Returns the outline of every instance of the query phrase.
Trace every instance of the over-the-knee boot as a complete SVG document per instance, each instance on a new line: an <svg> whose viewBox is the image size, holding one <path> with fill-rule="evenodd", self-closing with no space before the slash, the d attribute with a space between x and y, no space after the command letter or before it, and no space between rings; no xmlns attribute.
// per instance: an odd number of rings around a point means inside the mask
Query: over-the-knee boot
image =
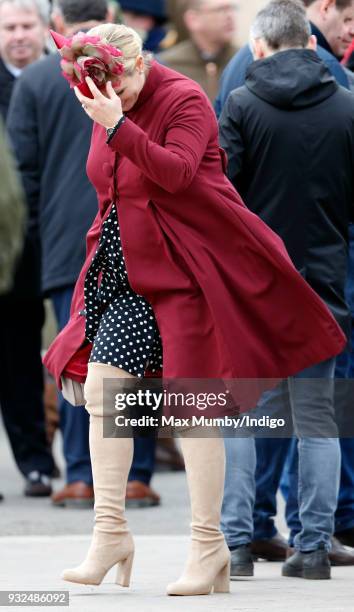
<svg viewBox="0 0 354 612"><path fill-rule="evenodd" d="M204 438L194 437L199 434L197 428L192 428L180 432L181 438L181 446L184 458L190 497L192 518L191 529L191 548L185 568L179 580L167 586L167 595L199 595L208 594L212 591L217 592L228 592L230 575L230 553L223 534L220 530L220 516L224 486L225 468L225 453L223 440L220 436Z"/></svg>
<svg viewBox="0 0 354 612"><path fill-rule="evenodd" d="M131 570L134 553L134 544L124 515L127 480L133 457L133 438L103 438L103 425L104 419L113 419L103 415L103 378L117 378L117 368L102 364L90 363L88 367L88 375L85 387L86 408L90 414L90 421L89 438L95 500L95 523L92 541L85 560L77 567L65 570L61 576L65 580L78 583L99 585L106 574L114 565L118 565L118 570L116 582L122 586L129 586Z"/></svg>

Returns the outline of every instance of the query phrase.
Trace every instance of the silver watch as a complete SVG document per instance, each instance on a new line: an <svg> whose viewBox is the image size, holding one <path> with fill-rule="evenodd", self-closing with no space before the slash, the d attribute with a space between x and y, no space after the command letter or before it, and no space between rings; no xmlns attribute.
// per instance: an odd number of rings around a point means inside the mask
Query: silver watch
<svg viewBox="0 0 354 612"><path fill-rule="evenodd" d="M115 125L114 127L106 128L106 133L108 139L113 133L115 129Z"/></svg>

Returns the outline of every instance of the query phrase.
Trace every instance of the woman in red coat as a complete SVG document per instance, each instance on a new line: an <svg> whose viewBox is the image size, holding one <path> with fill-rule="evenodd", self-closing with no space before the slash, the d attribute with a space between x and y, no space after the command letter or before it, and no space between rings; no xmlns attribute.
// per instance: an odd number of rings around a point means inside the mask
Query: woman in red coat
<svg viewBox="0 0 354 612"><path fill-rule="evenodd" d="M86 408L90 414L90 447L94 479L96 520L93 539L85 561L79 567L64 572L64 580L98 585L110 567L119 564L121 585L128 586L134 547L123 513L126 482L132 458L133 439L102 438L102 387L104 378L124 379L143 376L146 369L162 371L166 379L195 378L284 378L341 352L346 340L326 307L293 267L280 239L246 208L225 175L225 156L218 144L217 122L210 102L196 83L169 69L145 59L138 34L124 26L102 25L88 32L114 49L120 49L124 55L117 59L125 69L119 81L99 90L91 79L86 79L87 95L75 90L85 112L95 121L87 169L98 195L99 211L87 238L87 258L76 286L69 323L53 343L44 360L60 385L61 375L85 383ZM229 552L219 527L224 477L224 449L221 437L198 438L191 428L180 433L186 467L192 507L192 545L182 578L168 587L168 594L190 595L229 590Z"/></svg>

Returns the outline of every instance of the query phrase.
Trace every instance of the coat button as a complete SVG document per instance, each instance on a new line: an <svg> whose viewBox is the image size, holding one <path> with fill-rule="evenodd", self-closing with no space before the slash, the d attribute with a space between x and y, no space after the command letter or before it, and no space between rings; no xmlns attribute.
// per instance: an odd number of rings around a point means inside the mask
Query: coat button
<svg viewBox="0 0 354 612"><path fill-rule="evenodd" d="M104 172L105 176L110 178L113 176L113 172L114 172L113 168L111 164L107 162L105 162L102 167Z"/></svg>

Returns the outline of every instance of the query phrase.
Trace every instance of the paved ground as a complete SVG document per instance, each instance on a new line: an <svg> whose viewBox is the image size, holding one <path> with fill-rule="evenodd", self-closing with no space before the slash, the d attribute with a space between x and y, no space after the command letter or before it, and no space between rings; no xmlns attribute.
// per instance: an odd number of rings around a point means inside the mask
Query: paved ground
<svg viewBox="0 0 354 612"><path fill-rule="evenodd" d="M103 584L98 587L80 586L62 582L58 577L63 568L74 565L83 559L90 539L85 536L41 536L7 537L1 539L2 559L6 559L6 570L1 572L0 585L1 590L19 589L44 590L70 590L70 608L83 612L131 612L159 612L186 612L214 610L252 612L301 612L337 612L352 612L354 605L353 569L335 568L333 580L319 582L280 578L280 564L258 563L255 577L232 582L230 594L219 594L208 597L194 597L178 598L165 596L165 586L179 575L187 551L188 538L184 536L149 536L136 536L136 551L131 588L124 589L115 585L113 570L107 575Z"/></svg>
<svg viewBox="0 0 354 612"><path fill-rule="evenodd" d="M141 611L188 612L222 609L228 612L300 612L352 612L354 608L354 568L333 568L333 580L320 582L281 578L281 564L257 563L255 578L235 580L231 586L231 594L221 594L204 597L172 598L165 595L165 586L178 577L184 562L188 545L189 516L185 474L156 474L153 485L163 495L163 504L157 508L128 511L128 519L136 538L136 553L131 588L123 589L114 584L114 571L109 573L101 587L88 587L62 582L59 577L63 568L73 566L82 560L88 547L92 525L93 513L89 510L53 509L47 500L29 500L22 496L23 483L12 462L8 446L0 422L0 489L7 497L0 507L0 590L70 590L70 608L80 612ZM284 523L279 515L278 528L284 533ZM61 464L59 440L57 440L56 453Z"/></svg>

